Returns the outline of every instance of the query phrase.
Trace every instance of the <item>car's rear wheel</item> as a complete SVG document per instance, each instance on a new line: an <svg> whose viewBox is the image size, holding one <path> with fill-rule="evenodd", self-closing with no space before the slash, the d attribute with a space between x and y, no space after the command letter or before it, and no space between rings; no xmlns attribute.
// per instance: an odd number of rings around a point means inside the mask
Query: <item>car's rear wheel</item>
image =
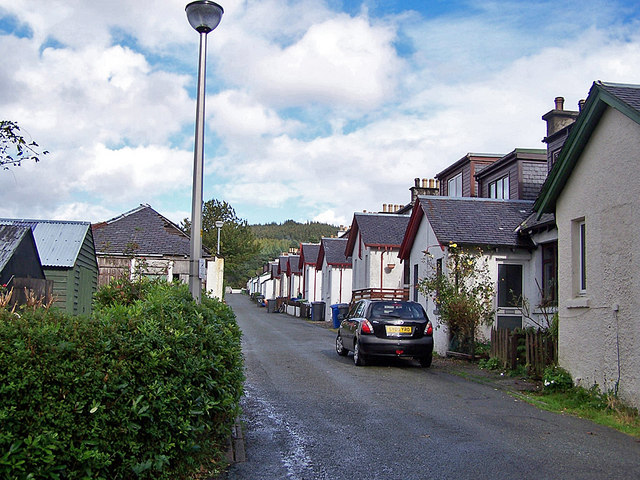
<svg viewBox="0 0 640 480"><path fill-rule="evenodd" d="M421 366L421 367L426 368L430 367L432 363L432 354L428 354L430 355L424 356L419 358L419 362Z"/></svg>
<svg viewBox="0 0 640 480"><path fill-rule="evenodd" d="M345 356L348 354L348 350L344 347L342 338L340 334L338 334L336 338L336 350L337 354L341 356Z"/></svg>
<svg viewBox="0 0 640 480"><path fill-rule="evenodd" d="M362 366L366 365L366 358L360 351L360 345L359 341L356 341L354 348L354 362L356 366Z"/></svg>

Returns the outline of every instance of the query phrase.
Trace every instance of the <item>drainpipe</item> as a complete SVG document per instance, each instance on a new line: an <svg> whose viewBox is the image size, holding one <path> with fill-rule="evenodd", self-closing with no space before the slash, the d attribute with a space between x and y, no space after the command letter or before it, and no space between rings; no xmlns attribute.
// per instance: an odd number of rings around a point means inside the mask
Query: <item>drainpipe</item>
<svg viewBox="0 0 640 480"><path fill-rule="evenodd" d="M342 284L343 272L343 268L341 267L339 268L340 274L339 293L339 302L337 303L342 303Z"/></svg>
<svg viewBox="0 0 640 480"><path fill-rule="evenodd" d="M383 284L383 276L384 266L383 268L384 262L384 258L385 250L380 250L381 254L380 267L380 289L382 294Z"/></svg>

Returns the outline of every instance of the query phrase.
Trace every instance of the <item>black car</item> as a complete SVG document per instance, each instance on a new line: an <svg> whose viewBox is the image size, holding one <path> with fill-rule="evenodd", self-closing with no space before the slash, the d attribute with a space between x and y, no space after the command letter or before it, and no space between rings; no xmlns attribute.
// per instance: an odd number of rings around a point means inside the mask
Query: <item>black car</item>
<svg viewBox="0 0 640 480"><path fill-rule="evenodd" d="M347 315L342 321L339 327L336 339L336 352L342 356L346 356L352 350L356 366L365 365L367 358L374 356L378 357L412 357L418 360L423 367L429 367L432 361L433 343L433 328L423 307L418 302L374 300L365 299L357 302L352 305Z"/></svg>

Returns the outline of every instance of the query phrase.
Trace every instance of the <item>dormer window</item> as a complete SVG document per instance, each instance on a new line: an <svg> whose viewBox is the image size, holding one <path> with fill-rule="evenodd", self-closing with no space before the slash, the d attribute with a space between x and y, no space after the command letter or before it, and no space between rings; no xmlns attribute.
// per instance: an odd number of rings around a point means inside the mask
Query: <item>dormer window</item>
<svg viewBox="0 0 640 480"><path fill-rule="evenodd" d="M509 199L509 177L505 176L489 184L489 198L500 199Z"/></svg>

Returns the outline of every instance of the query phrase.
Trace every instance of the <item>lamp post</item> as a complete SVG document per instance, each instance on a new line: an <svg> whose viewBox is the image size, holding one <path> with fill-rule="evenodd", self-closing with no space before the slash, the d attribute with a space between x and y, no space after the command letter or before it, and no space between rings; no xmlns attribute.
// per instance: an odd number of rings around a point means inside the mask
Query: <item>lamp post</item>
<svg viewBox="0 0 640 480"><path fill-rule="evenodd" d="M220 254L220 231L224 224L224 222L220 220L219 220L215 222L215 225L218 231L217 232L217 255L219 258Z"/></svg>
<svg viewBox="0 0 640 480"><path fill-rule="evenodd" d="M200 304L201 296L201 282L199 272L200 259L202 251L202 207L203 185L204 151L204 131L206 58L207 34L216 28L220 22L223 12L223 8L215 2L207 0L199 0L187 4L185 10L189 23L200 35L196 117L193 178L192 201L192 213L190 247L189 280L189 289L195 301Z"/></svg>

